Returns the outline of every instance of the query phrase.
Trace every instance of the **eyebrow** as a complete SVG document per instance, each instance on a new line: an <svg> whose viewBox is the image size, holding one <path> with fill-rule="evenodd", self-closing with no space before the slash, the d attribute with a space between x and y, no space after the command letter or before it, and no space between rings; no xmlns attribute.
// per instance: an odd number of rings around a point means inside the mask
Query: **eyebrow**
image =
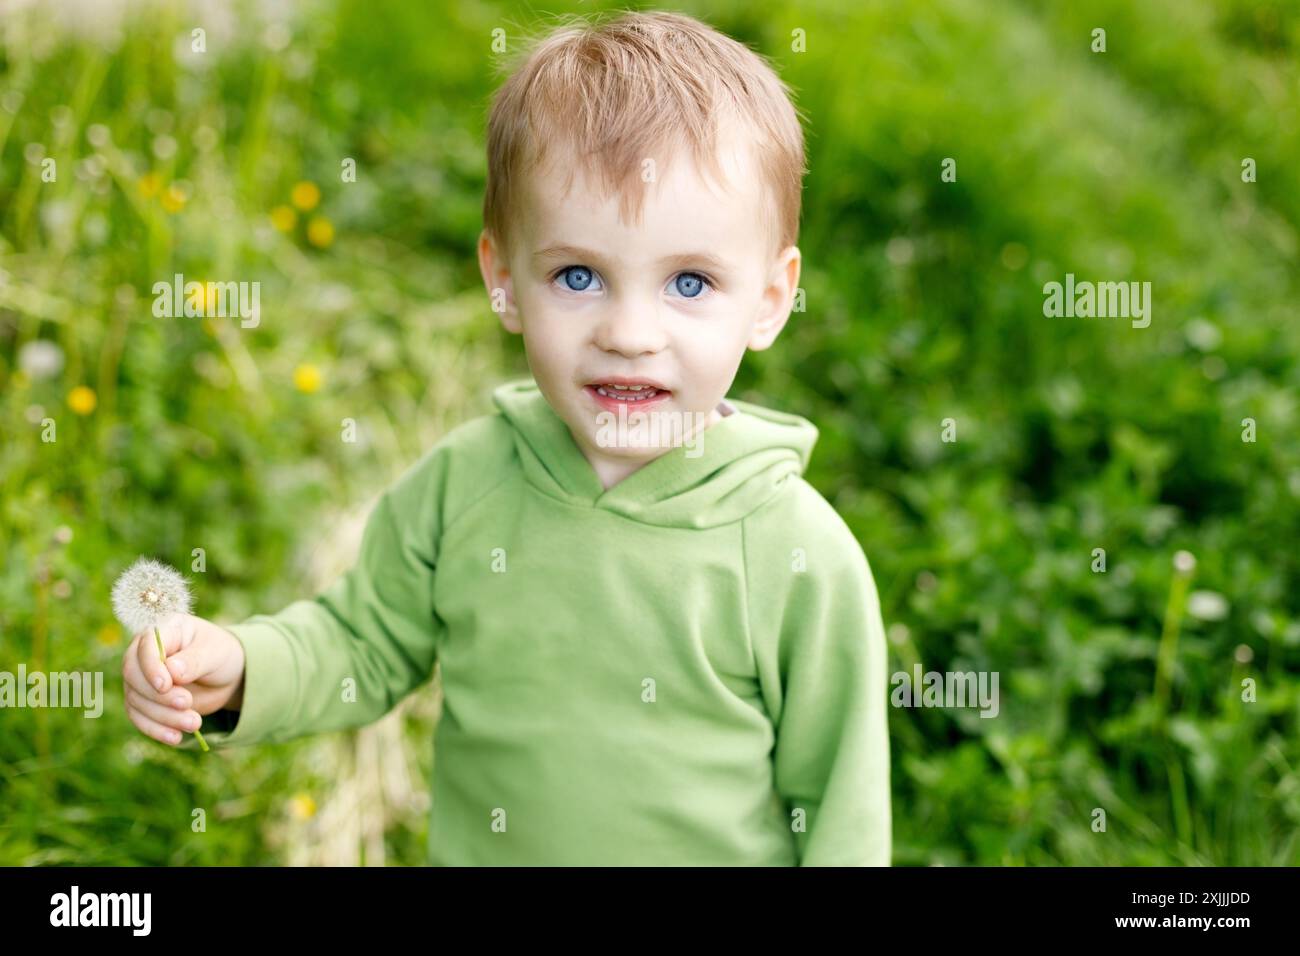
<svg viewBox="0 0 1300 956"><path fill-rule="evenodd" d="M558 260L567 259L593 263L599 265L608 265L610 261L597 252L566 244L554 244L534 252L534 258L540 260ZM707 252L689 252L670 255L659 260L659 264L666 267L683 268L691 266L698 266L711 271L722 273L729 271L727 263L715 255Z"/></svg>

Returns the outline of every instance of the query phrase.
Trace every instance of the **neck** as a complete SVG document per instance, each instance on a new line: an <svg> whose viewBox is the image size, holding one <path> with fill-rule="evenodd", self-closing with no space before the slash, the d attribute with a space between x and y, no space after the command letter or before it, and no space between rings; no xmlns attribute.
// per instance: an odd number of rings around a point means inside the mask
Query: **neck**
<svg viewBox="0 0 1300 956"><path fill-rule="evenodd" d="M596 475L604 490L608 490L648 464L668 452L672 448L650 449L645 456L631 457L620 457L604 455L600 448L590 448L580 441L579 446ZM700 431L709 428L723 417L717 406L711 412Z"/></svg>

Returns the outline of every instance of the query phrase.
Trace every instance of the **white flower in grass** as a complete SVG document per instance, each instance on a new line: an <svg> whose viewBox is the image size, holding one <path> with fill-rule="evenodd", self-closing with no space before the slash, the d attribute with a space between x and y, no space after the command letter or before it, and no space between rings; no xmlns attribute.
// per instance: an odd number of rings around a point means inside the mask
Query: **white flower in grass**
<svg viewBox="0 0 1300 956"><path fill-rule="evenodd" d="M118 577L112 591L112 603L115 616L132 635L155 629L172 616L189 613L191 602L188 587L183 577L169 566L147 558L140 558Z"/></svg>
<svg viewBox="0 0 1300 956"><path fill-rule="evenodd" d="M41 339L37 339L27 343L20 348L18 354L18 363L21 369L35 380L54 378L61 372L64 365L64 353L57 343Z"/></svg>

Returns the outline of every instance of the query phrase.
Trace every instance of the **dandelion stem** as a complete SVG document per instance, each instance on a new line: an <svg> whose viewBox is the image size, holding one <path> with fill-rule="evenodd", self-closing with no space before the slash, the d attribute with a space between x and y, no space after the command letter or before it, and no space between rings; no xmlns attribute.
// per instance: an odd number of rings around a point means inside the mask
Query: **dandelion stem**
<svg viewBox="0 0 1300 956"><path fill-rule="evenodd" d="M154 631L161 659L165 665L166 658L159 630L155 626ZM206 743L200 731L195 730L194 733L198 741L203 752L207 752L211 749Z"/></svg>

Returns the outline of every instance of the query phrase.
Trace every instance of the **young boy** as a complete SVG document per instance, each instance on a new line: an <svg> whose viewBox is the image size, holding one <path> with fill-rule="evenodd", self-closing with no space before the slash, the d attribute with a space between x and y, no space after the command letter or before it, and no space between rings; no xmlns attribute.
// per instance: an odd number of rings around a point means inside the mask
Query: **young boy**
<svg viewBox="0 0 1300 956"><path fill-rule="evenodd" d="M604 25L562 28L537 45L496 95L489 124L489 173L479 259L488 292L506 330L522 335L533 378L497 387L494 413L456 427L381 496L368 521L356 566L321 595L225 629L188 615L167 627L165 667L149 634L137 637L124 660L128 713L145 734L190 749L198 726L212 747L275 741L373 723L440 667L444 705L436 734L429 858L436 865L886 865L891 855L885 642L875 585L859 543L832 507L801 477L818 434L804 418L725 398L745 350L769 348L789 317L801 267L796 241L804 160L802 131L784 83L748 48L683 15L632 12Z"/></svg>

